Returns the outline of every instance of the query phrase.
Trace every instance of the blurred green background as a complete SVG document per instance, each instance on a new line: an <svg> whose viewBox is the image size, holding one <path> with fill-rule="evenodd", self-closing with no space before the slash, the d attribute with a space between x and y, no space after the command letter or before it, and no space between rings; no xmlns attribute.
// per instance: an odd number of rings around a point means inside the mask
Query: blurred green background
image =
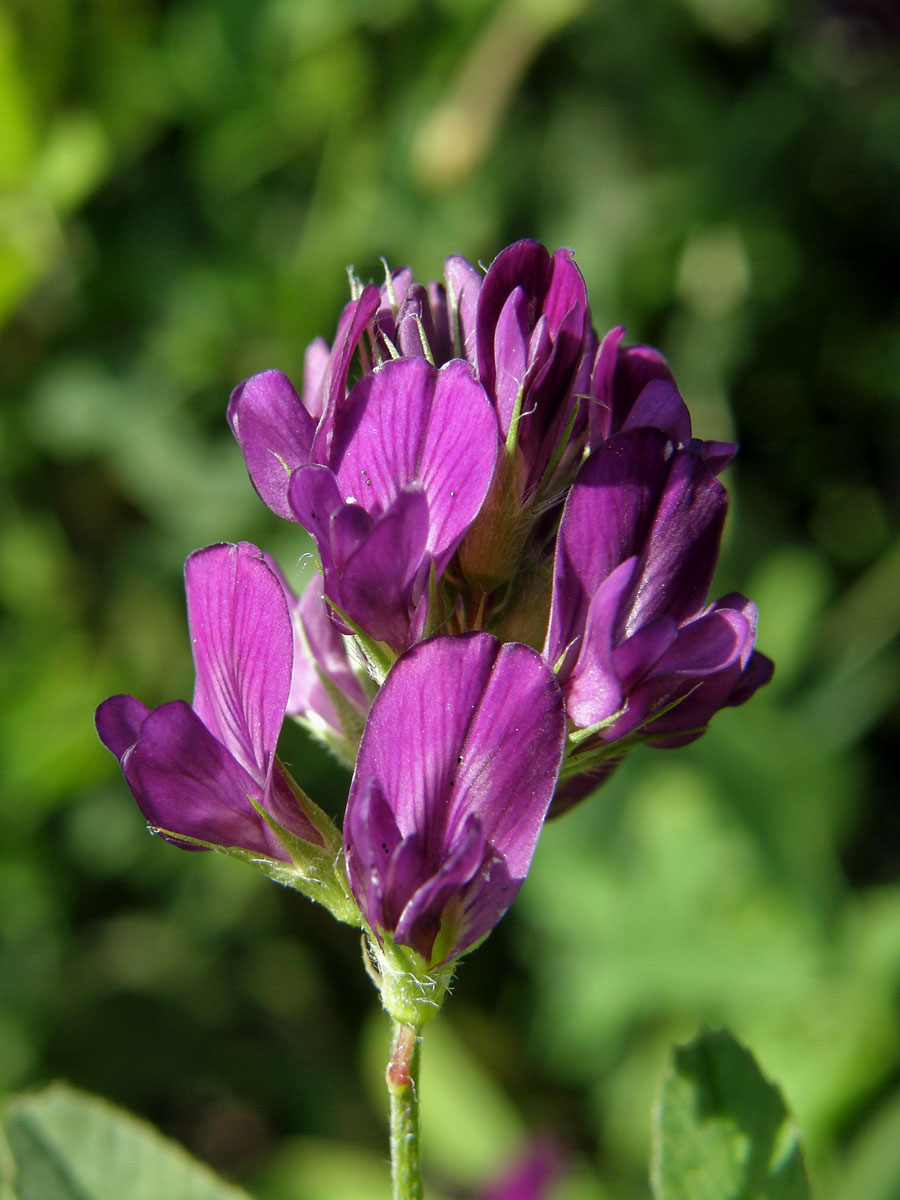
<svg viewBox="0 0 900 1200"><path fill-rule="evenodd" d="M354 935L298 897L218 855L185 855L148 837L114 762L95 739L92 710L110 692L130 690L152 705L192 690L180 570L187 552L212 540L257 540L290 568L302 549L297 529L271 516L254 495L223 417L229 388L253 371L277 365L298 379L306 342L331 332L347 295L346 266L378 279L380 255L434 279L451 251L485 261L521 235L573 247L588 284L598 331L620 322L667 353L702 436L742 441L717 593L741 588L760 603L760 645L778 661L776 681L745 708L722 713L698 745L672 753L638 751L600 794L547 829L515 911L464 967L425 1050L425 1150L434 1196L464 1196L539 1129L567 1145L572 1167L558 1197L645 1198L651 1102L670 1044L705 1023L727 1023L783 1086L806 1134L813 1177L825 1200L895 1200L900 1194L900 830L894 752L900 733L900 496L900 14L893 0L431 0L8 0L0 13L0 698L0 1091L61 1077L137 1110L264 1200L364 1200L387 1195L381 1073L386 1034ZM312 796L338 809L347 778L293 731L283 751Z"/></svg>

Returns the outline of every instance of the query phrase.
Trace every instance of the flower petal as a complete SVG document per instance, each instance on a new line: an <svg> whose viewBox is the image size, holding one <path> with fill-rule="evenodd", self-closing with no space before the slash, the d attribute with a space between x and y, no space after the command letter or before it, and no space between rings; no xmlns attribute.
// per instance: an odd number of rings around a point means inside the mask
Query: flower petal
<svg viewBox="0 0 900 1200"><path fill-rule="evenodd" d="M697 615L703 609L717 561L720 540L727 509L727 492L700 458L687 450L676 450L669 463L668 473L646 541L639 585L632 609L625 622L628 633L662 614L673 616L680 623Z"/></svg>
<svg viewBox="0 0 900 1200"><path fill-rule="evenodd" d="M315 437L312 457L315 462L328 463L334 422L344 400L351 362L367 326L375 315L381 302L380 290L370 283L363 290L358 299L347 303L339 320L330 358L322 378L323 410Z"/></svg>
<svg viewBox="0 0 900 1200"><path fill-rule="evenodd" d="M262 803L262 788L217 740L185 701L173 701L152 711L144 720L137 744L124 755L123 770L143 814L152 827L223 846L233 846L288 861L288 853L249 802L248 796Z"/></svg>
<svg viewBox="0 0 900 1200"><path fill-rule="evenodd" d="M623 422L622 429L628 429L643 426L651 426L666 432L676 444L687 445L691 438L691 419L686 405L675 384L662 379L649 382L638 395Z"/></svg>
<svg viewBox="0 0 900 1200"><path fill-rule="evenodd" d="M591 599L602 583L626 558L642 555L647 534L668 475L669 442L661 431L644 428L621 434L604 443L583 465L569 493L559 528L554 569L554 587L549 630L545 653L551 664L583 630Z"/></svg>
<svg viewBox="0 0 900 1200"><path fill-rule="evenodd" d="M444 273L446 284L447 307L451 322L451 337L463 357L473 364L476 360L476 324L477 310L482 281L481 273L461 256L450 256L445 260Z"/></svg>
<svg viewBox="0 0 900 1200"><path fill-rule="evenodd" d="M203 723L260 785L267 778L270 762L276 747L290 691L293 655L293 630L281 581L268 566L261 551L248 543L224 544L202 549L189 556L185 568L188 615L196 672L193 708Z"/></svg>
<svg viewBox="0 0 900 1200"><path fill-rule="evenodd" d="M417 585L424 585L431 559L426 552L429 523L428 506L421 489L412 487L402 490L386 513L372 521L366 535L349 551L352 538L343 547L340 543L341 516L356 516L352 510L358 507L349 505L337 514L333 523L332 541L335 555L338 595L333 597L345 613L371 636L399 651L407 647L413 610L418 600Z"/></svg>
<svg viewBox="0 0 900 1200"><path fill-rule="evenodd" d="M354 498L368 513L386 512L402 488L420 483L427 500L429 515L428 549L441 571L483 503L492 479L497 452L496 419L484 392L465 363L455 360L439 370L420 357L387 362L358 383L336 421L333 454L334 471L344 499Z"/></svg>
<svg viewBox="0 0 900 1200"><path fill-rule="evenodd" d="M292 469L309 460L316 427L315 419L306 409L286 375L279 370L269 370L253 376L235 389L229 402L228 417L232 430L242 450L253 486L261 498L274 513L288 520L295 519L288 503L287 493Z"/></svg>
<svg viewBox="0 0 900 1200"><path fill-rule="evenodd" d="M638 559L632 557L621 564L601 584L591 601L576 662L566 680L564 670L559 674L564 682L567 716L578 728L587 728L607 718L617 711L623 701L623 690L615 668L614 641L621 605L631 586Z"/></svg>
<svg viewBox="0 0 900 1200"><path fill-rule="evenodd" d="M95 724L101 741L120 761L124 755L138 740L143 723L150 711L148 707L131 695L119 694L110 697L99 705L95 715Z"/></svg>

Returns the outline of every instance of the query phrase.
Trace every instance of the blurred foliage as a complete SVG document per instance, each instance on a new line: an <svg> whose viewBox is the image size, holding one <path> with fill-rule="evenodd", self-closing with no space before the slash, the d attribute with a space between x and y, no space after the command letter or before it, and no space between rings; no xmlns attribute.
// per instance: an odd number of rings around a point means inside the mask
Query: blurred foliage
<svg viewBox="0 0 900 1200"><path fill-rule="evenodd" d="M431 279L450 251L485 260L520 235L575 248L601 332L616 322L667 352L702 436L742 440L719 590L744 589L762 608L760 643L780 664L775 683L744 709L724 713L694 748L636 754L598 796L547 829L516 911L464 967L433 1041L447 1072L426 1073L426 1152L437 1188L465 1188L539 1128L570 1147L565 1197L646 1197L651 1100L672 1040L726 1020L786 1092L807 1135L812 1178L824 1200L893 1200L900 1192L900 835L893 756L900 732L900 474L900 20L892 0L454 0L167 0L9 0L0 13L0 635L0 1089L61 1077L133 1108L265 1200L335 1195L378 1196L385 1154L382 1103L362 1086L364 1023L375 1002L353 934L236 863L151 842L90 722L97 701L125 689L152 704L191 692L179 564L198 544L249 537L292 565L306 544L256 500L223 420L228 390L252 371L276 365L298 377L306 342L331 330L347 293L345 265L377 278L380 254ZM347 777L292 730L283 750L314 797L339 808Z"/></svg>

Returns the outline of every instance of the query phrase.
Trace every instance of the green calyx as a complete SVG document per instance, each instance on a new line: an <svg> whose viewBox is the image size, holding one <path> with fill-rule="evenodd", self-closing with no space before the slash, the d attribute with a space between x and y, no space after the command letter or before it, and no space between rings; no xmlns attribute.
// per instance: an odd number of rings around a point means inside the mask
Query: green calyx
<svg viewBox="0 0 900 1200"><path fill-rule="evenodd" d="M453 962L432 967L416 952L410 948L396 944L388 934L383 932L381 942L369 932L365 949L369 972L380 991L384 1008L395 1021L418 1028L434 1018L440 1011L452 980L455 966Z"/></svg>

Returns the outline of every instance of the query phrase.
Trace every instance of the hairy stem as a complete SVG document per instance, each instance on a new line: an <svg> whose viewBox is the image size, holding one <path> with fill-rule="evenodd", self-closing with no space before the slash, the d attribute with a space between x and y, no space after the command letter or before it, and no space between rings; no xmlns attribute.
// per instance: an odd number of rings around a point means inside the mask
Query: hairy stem
<svg viewBox="0 0 900 1200"><path fill-rule="evenodd" d="M418 1084L420 1032L418 1027L393 1020L393 1036L391 1057L386 1070L386 1080L390 1101L390 1130L393 1200L421 1200L423 1194L419 1158L419 1107Z"/></svg>

